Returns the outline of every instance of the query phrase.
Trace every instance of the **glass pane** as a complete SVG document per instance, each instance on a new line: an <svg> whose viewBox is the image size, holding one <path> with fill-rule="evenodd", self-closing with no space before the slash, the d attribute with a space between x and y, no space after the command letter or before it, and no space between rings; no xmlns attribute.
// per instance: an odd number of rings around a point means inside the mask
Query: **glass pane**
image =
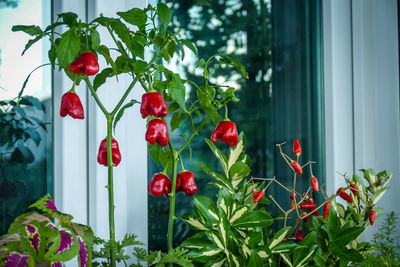
<svg viewBox="0 0 400 267"><path fill-rule="evenodd" d="M4 234L15 217L26 211L27 207L40 197L48 192L52 194L52 128L50 124L52 120L51 83L51 70L48 66L37 70L31 75L24 92L24 96L32 96L40 101L27 97L18 100L18 95L23 85L24 81L32 70L45 62L47 47L41 42L35 43L22 57L21 54L30 36L24 33L11 31L12 25L40 25L43 29L51 20L50 1L36 1L22 0L18 1L2 0L0 4L0 35L3 40L0 44L0 154L0 234Z"/></svg>
<svg viewBox="0 0 400 267"><path fill-rule="evenodd" d="M308 159L319 162L312 170L323 186L324 161L322 88L320 14L320 2L311 0L279 0L247 1L241 0L219 1L189 1L167 0L167 4L172 7L175 18L174 23L183 28L187 39L196 43L200 57L206 59L217 53L226 53L238 59L246 68L249 74L249 80L240 79L240 75L230 70L219 73L221 79L237 89L236 94L241 100L229 107L229 116L236 124L239 131L243 129L247 138L247 152L253 161L252 177L275 177L286 186L293 186L291 172L280 154L276 144L284 142L288 142L284 147L286 154L292 155L293 139L299 138L304 152L299 163L304 164ZM191 143L193 154L184 156L185 168L195 172L198 194L215 198L216 188L209 184L213 180L200 170L201 164L206 163L217 169L218 164L202 138L194 138ZM166 233L169 201L161 197L157 198L149 196L149 249L166 249ZM186 77L202 85L194 66L197 60L193 55L177 68L184 71ZM285 207L290 208L290 194L273 185L265 194L272 195ZM193 198L178 194L176 212L178 216L191 211ZM182 221L176 220L175 246L193 233ZM309 187L310 173L308 168L297 182L297 190L302 191ZM209 137L215 126L210 123L198 135ZM149 158L149 177L157 170L153 161ZM265 208L275 216L280 210L272 204ZM196 90L191 90L189 100L195 98ZM319 196L314 196L318 201Z"/></svg>

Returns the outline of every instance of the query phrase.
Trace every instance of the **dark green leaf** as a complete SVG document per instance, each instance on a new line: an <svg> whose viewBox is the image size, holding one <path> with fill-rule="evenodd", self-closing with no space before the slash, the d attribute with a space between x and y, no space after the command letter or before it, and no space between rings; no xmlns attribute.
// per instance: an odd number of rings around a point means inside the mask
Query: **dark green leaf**
<svg viewBox="0 0 400 267"><path fill-rule="evenodd" d="M245 69L243 65L237 60L232 57L222 54L220 54L218 55L226 59L231 62L232 65L238 69L239 69L242 74L244 78L248 79L248 74Z"/></svg>
<svg viewBox="0 0 400 267"><path fill-rule="evenodd" d="M157 143L153 144L155 145L149 145L148 147L148 151L154 162L158 167L159 164L159 159L161 146Z"/></svg>
<svg viewBox="0 0 400 267"><path fill-rule="evenodd" d="M258 254L253 250L252 250L249 262L248 262L247 266L252 267L257 267L262 266L264 265L262 260Z"/></svg>
<svg viewBox="0 0 400 267"><path fill-rule="evenodd" d="M170 10L167 5L164 4L160 2L157 5L157 10L161 23L165 26L163 27L167 27L170 21L171 21L172 15Z"/></svg>
<svg viewBox="0 0 400 267"><path fill-rule="evenodd" d="M119 20L115 20L115 21L110 24L110 25L112 29L118 36L125 45L130 49L132 48L131 38L130 36L130 32L127 26Z"/></svg>
<svg viewBox="0 0 400 267"><path fill-rule="evenodd" d="M194 199L194 208L198 210L206 220L207 221L217 222L218 218L218 214L217 209L214 203L210 198L203 196L198 195L193 197Z"/></svg>
<svg viewBox="0 0 400 267"><path fill-rule="evenodd" d="M28 164L33 162L34 160L34 156L31 150L27 147L23 145L18 145L14 150L11 155L11 160L12 162L21 163L26 163Z"/></svg>
<svg viewBox="0 0 400 267"><path fill-rule="evenodd" d="M237 161L237 162L233 164L231 168L229 170L230 178L231 176L232 185L233 185L235 189L239 183L240 184L246 176L250 174L251 170L246 164L240 161Z"/></svg>
<svg viewBox="0 0 400 267"><path fill-rule="evenodd" d="M23 96L20 100L20 104L23 105L27 105L36 107L39 110L44 111L45 109L45 107L43 103L39 101L40 100L35 97L31 96Z"/></svg>
<svg viewBox="0 0 400 267"><path fill-rule="evenodd" d="M179 128L180 125L186 117L186 114L183 112L177 112L173 113L170 124L171 124L171 131L172 133L175 129Z"/></svg>
<svg viewBox="0 0 400 267"><path fill-rule="evenodd" d="M339 246L343 247L353 240L354 240L364 231L364 227L352 227L344 230L341 230L335 233L333 243L337 244Z"/></svg>
<svg viewBox="0 0 400 267"><path fill-rule="evenodd" d="M115 73L118 73L118 69L115 63L111 57L110 54L109 50L106 46L102 45L100 45L98 51L106 60L111 66Z"/></svg>
<svg viewBox="0 0 400 267"><path fill-rule="evenodd" d="M92 28L90 30L90 35L92 43L92 48L93 50L97 50L99 48L100 42L100 36L96 29Z"/></svg>
<svg viewBox="0 0 400 267"><path fill-rule="evenodd" d="M130 10L125 12L117 12L117 14L127 22L133 25L137 25L141 30L145 24L147 20L147 16L146 13L142 10L138 8L134 8Z"/></svg>
<svg viewBox="0 0 400 267"><path fill-rule="evenodd" d="M179 40L186 46L197 56L198 56L198 54L197 49L193 43L187 40L183 39Z"/></svg>
<svg viewBox="0 0 400 267"><path fill-rule="evenodd" d="M78 15L72 12L66 12L68 13L64 13L58 14L59 19L60 18L62 18L63 22L68 25L71 26L78 23L77 22Z"/></svg>
<svg viewBox="0 0 400 267"><path fill-rule="evenodd" d="M132 51L134 55L142 59L144 59L144 46L136 42L133 42L132 45Z"/></svg>
<svg viewBox="0 0 400 267"><path fill-rule="evenodd" d="M185 102L185 87L181 79L180 78L179 74L171 73L172 77L172 79L168 85L168 91L174 101L178 103L183 111L186 111Z"/></svg>
<svg viewBox="0 0 400 267"><path fill-rule="evenodd" d="M115 21L117 19L106 17L105 17L101 15L102 16L98 17L91 22L89 23L92 24L96 22L103 26L105 26L109 25Z"/></svg>
<svg viewBox="0 0 400 267"><path fill-rule="evenodd" d="M178 103L174 102L172 102L168 107L168 113L171 113L179 109L180 107Z"/></svg>
<svg viewBox="0 0 400 267"><path fill-rule="evenodd" d="M22 31L32 36L37 35L41 35L43 32L39 26L33 25L16 25L12 27L12 31L16 32L17 31Z"/></svg>
<svg viewBox="0 0 400 267"><path fill-rule="evenodd" d="M57 45L56 53L60 69L65 67L70 65L69 64L73 62L78 55L80 50L80 40L73 29L70 29L62 35L61 40L58 46Z"/></svg>
<svg viewBox="0 0 400 267"><path fill-rule="evenodd" d="M25 46L24 51L23 49L22 55L24 55L24 54L32 45L38 41L44 36L41 35L36 36L34 39L29 40Z"/></svg>
<svg viewBox="0 0 400 267"><path fill-rule="evenodd" d="M143 73L145 70L147 66L147 62L140 60L138 60L133 63L133 71L138 74Z"/></svg>
<svg viewBox="0 0 400 267"><path fill-rule="evenodd" d="M134 99L133 98L130 102L121 107L116 116L115 119L113 127L113 128L115 132L115 128L117 124L123 115L125 110L128 108L132 107L135 103L140 103L136 100Z"/></svg>
<svg viewBox="0 0 400 267"><path fill-rule="evenodd" d="M243 228L266 227L270 225L271 225L273 221L272 217L265 212L261 211L249 211L244 215L234 222L233 225L234 227Z"/></svg>
<svg viewBox="0 0 400 267"><path fill-rule="evenodd" d="M205 139L206 143L207 143L214 154L220 162L223 169L227 178L229 177L229 173L226 156L218 149L212 141L206 138Z"/></svg>
<svg viewBox="0 0 400 267"><path fill-rule="evenodd" d="M100 73L95 76L93 83L93 87L95 91L103 84L105 83L106 79L106 78L111 77L114 75L114 72L112 68L104 68Z"/></svg>

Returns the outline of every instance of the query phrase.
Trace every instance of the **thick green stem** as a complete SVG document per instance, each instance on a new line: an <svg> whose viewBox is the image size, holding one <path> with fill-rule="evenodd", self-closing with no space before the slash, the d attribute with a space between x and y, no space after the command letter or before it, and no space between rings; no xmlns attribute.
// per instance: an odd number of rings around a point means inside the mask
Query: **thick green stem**
<svg viewBox="0 0 400 267"><path fill-rule="evenodd" d="M173 173L172 178L171 193L169 194L170 200L169 216L168 231L168 250L170 253L173 249L173 228L175 217L175 204L176 188L177 172L178 154L176 150L174 148L172 144L171 140L169 140L169 144L173 158Z"/></svg>
<svg viewBox="0 0 400 267"><path fill-rule="evenodd" d="M115 208L114 203L113 180L113 171L112 148L112 118L109 114L107 117L107 151L108 173L108 184L107 186L108 190L109 212L109 226L110 240L112 245L111 247L110 256L111 266L114 267L116 266L116 262L115 241L115 233L114 210Z"/></svg>
<svg viewBox="0 0 400 267"><path fill-rule="evenodd" d="M195 135L197 135L199 130L210 120L210 117L207 117L195 130L188 139L187 138L185 142L177 151L177 152L179 155L182 151Z"/></svg>

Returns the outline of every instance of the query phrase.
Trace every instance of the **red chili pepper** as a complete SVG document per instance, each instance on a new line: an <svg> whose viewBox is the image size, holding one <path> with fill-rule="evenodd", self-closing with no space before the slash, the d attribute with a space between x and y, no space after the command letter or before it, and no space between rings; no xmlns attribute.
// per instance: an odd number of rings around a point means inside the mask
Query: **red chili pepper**
<svg viewBox="0 0 400 267"><path fill-rule="evenodd" d="M310 209L310 212L313 211L312 213L312 215L314 215L314 216L319 216L318 210L314 210L316 207L312 209ZM313 210L314 210L314 211Z"/></svg>
<svg viewBox="0 0 400 267"><path fill-rule="evenodd" d="M233 146L237 145L238 141L238 134L236 126L234 122L228 120L226 121L221 121L217 126L212 134L211 139L212 142L215 143L220 139L226 144L228 142L229 146Z"/></svg>
<svg viewBox="0 0 400 267"><path fill-rule="evenodd" d="M303 196L305 200L308 200L310 197L309 193L304 193Z"/></svg>
<svg viewBox="0 0 400 267"><path fill-rule="evenodd" d="M301 208L299 209L310 209L310 211L315 209L316 208L316 204L314 203L301 203L299 207Z"/></svg>
<svg viewBox="0 0 400 267"><path fill-rule="evenodd" d="M313 176L312 178L311 176L311 184L315 192L319 192L319 186L317 178Z"/></svg>
<svg viewBox="0 0 400 267"><path fill-rule="evenodd" d="M185 171L177 174L176 192L185 192L186 196L191 196L195 194L197 190L197 187L195 183L195 177L193 173L189 171Z"/></svg>
<svg viewBox="0 0 400 267"><path fill-rule="evenodd" d="M301 174L302 174L302 169L298 162L297 161L293 161L291 164L292 167L296 173Z"/></svg>
<svg viewBox="0 0 400 267"><path fill-rule="evenodd" d="M142 100L140 110L142 118L146 118L149 115L157 117L166 117L168 113L168 110L166 105L162 94L158 92L150 92L142 95Z"/></svg>
<svg viewBox="0 0 400 267"><path fill-rule="evenodd" d="M375 211L371 209L371 211L370 209L368 216L369 214L369 219L371 226L374 224L375 218Z"/></svg>
<svg viewBox="0 0 400 267"><path fill-rule="evenodd" d="M253 203L256 203L264 197L265 193L263 190L259 191L258 191L254 189L252 193L253 195Z"/></svg>
<svg viewBox="0 0 400 267"><path fill-rule="evenodd" d="M350 185L351 192L352 192L354 196L357 196L358 188L357 189L357 184L355 182L351 182Z"/></svg>
<svg viewBox="0 0 400 267"><path fill-rule="evenodd" d="M295 239L296 237L295 241L297 242L301 242L300 241L304 240L305 237L302 235L302 229L298 229L296 232Z"/></svg>
<svg viewBox="0 0 400 267"><path fill-rule="evenodd" d="M159 145L164 146L168 145L169 138L168 129L167 125L163 120L159 119L152 119L148 124L147 130L145 136L145 140L149 142L152 146L156 141Z"/></svg>
<svg viewBox="0 0 400 267"><path fill-rule="evenodd" d="M292 199L292 200L296 198L297 197L296 193L291 193L290 195L290 199Z"/></svg>
<svg viewBox="0 0 400 267"><path fill-rule="evenodd" d="M61 100L60 115L61 117L65 117L66 115L70 115L72 118L77 119L84 119L84 110L81 102L78 95L74 92L68 92L63 95Z"/></svg>
<svg viewBox="0 0 400 267"><path fill-rule="evenodd" d="M308 222L309 220L309 215L305 216L307 217L304 217L304 222ZM302 212L301 217L302 217L306 215L308 213L306 212Z"/></svg>
<svg viewBox="0 0 400 267"><path fill-rule="evenodd" d="M329 201L325 203L323 211L323 218L326 219L329 213L330 208L331 204L331 202Z"/></svg>
<svg viewBox="0 0 400 267"><path fill-rule="evenodd" d="M298 157L300 156L302 152L301 147L299 143L299 141L296 137L294 141L293 150L294 154Z"/></svg>
<svg viewBox="0 0 400 267"><path fill-rule="evenodd" d="M342 199L351 203L353 203L353 199L345 192L344 193L344 189L345 188L341 187L337 190L337 193Z"/></svg>
<svg viewBox="0 0 400 267"><path fill-rule="evenodd" d="M309 197L307 200L308 203L311 203L315 204L315 200L314 202L313 198Z"/></svg>
<svg viewBox="0 0 400 267"><path fill-rule="evenodd" d="M99 147L98 155L97 160L99 164L106 166L108 166L107 153L107 138L103 139ZM116 166L121 162L121 154L119 148L118 142L114 139L112 139L112 159L115 167Z"/></svg>
<svg viewBox="0 0 400 267"><path fill-rule="evenodd" d="M78 58L69 65L69 69L72 73L77 74L84 74L89 76L91 75L95 75L99 70L99 66L97 58L95 54L91 52L86 52L81 54Z"/></svg>
<svg viewBox="0 0 400 267"><path fill-rule="evenodd" d="M163 192L164 196L168 198L171 191L171 182L169 178L165 175L161 173L158 173L153 175L152 179L148 185L148 192L153 196L160 196Z"/></svg>

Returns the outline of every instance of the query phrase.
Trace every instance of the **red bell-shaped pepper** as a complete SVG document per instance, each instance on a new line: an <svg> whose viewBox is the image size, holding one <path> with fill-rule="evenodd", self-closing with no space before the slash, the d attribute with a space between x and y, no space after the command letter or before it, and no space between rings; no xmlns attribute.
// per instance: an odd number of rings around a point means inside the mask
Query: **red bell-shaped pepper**
<svg viewBox="0 0 400 267"><path fill-rule="evenodd" d="M348 202L353 203L353 200L350 195L349 195L345 192L343 187L340 187L337 191L337 195L338 195L344 200Z"/></svg>
<svg viewBox="0 0 400 267"><path fill-rule="evenodd" d="M371 211L370 209L368 216L369 214L369 219L371 226L374 224L375 218L375 211L371 209Z"/></svg>
<svg viewBox="0 0 400 267"><path fill-rule="evenodd" d="M145 140L149 142L152 146L156 141L159 145L164 146L168 145L169 138L168 129L167 125L163 120L159 119L152 119L148 124L147 130L145 136Z"/></svg>
<svg viewBox="0 0 400 267"><path fill-rule="evenodd" d="M61 100L60 115L61 117L65 117L66 115L70 115L72 118L77 119L84 119L84 110L81 102L78 95L74 92L69 91L63 95Z"/></svg>
<svg viewBox="0 0 400 267"><path fill-rule="evenodd" d="M142 118L146 118L149 115L157 117L163 117L167 116L168 112L167 107L166 105L162 94L158 92L150 92L142 95L142 100L140 110Z"/></svg>
<svg viewBox="0 0 400 267"><path fill-rule="evenodd" d="M161 173L158 173L153 175L152 179L148 185L148 192L153 196L160 196L163 192L165 197L169 197L169 193L171 192L171 182L169 178L165 175Z"/></svg>
<svg viewBox="0 0 400 267"><path fill-rule="evenodd" d="M315 192L319 192L319 184L317 178L313 176L312 178L311 176L311 184Z"/></svg>
<svg viewBox="0 0 400 267"><path fill-rule="evenodd" d="M294 154L298 157L300 156L302 151L301 148L300 143L299 145L299 141L296 137L294 141L293 150Z"/></svg>
<svg viewBox="0 0 400 267"><path fill-rule="evenodd" d="M69 65L69 69L72 73L77 74L84 74L89 76L97 74L99 70L99 66L97 58L95 54L91 52L86 52L81 54L78 58Z"/></svg>
<svg viewBox="0 0 400 267"><path fill-rule="evenodd" d="M197 190L197 187L195 183L195 177L193 173L189 171L185 171L177 174L177 181L176 188L176 192L185 192L186 196L191 196L195 194Z"/></svg>
<svg viewBox="0 0 400 267"><path fill-rule="evenodd" d="M108 166L107 153L107 138L103 139L99 147L98 155L97 160L99 164L106 166ZM117 166L121 161L121 154L119 148L118 142L113 138L112 141L112 160L114 164L114 166Z"/></svg>
<svg viewBox="0 0 400 267"><path fill-rule="evenodd" d="M291 164L292 167L296 173L301 174L302 174L302 168L298 162L297 161L293 161Z"/></svg>
<svg viewBox="0 0 400 267"><path fill-rule="evenodd" d="M212 134L211 138L211 142L216 143L220 138L226 145L227 141L230 146L234 146L237 145L238 141L238 134L237 129L235 123L229 120L224 120L226 121L221 121L217 126Z"/></svg>
<svg viewBox="0 0 400 267"><path fill-rule="evenodd" d="M256 203L263 198L265 194L264 190L258 191L254 189L252 193L253 195L253 201L254 205Z"/></svg>
<svg viewBox="0 0 400 267"><path fill-rule="evenodd" d="M325 203L323 210L323 218L326 219L329 213L330 208L331 204L331 202L329 201Z"/></svg>

